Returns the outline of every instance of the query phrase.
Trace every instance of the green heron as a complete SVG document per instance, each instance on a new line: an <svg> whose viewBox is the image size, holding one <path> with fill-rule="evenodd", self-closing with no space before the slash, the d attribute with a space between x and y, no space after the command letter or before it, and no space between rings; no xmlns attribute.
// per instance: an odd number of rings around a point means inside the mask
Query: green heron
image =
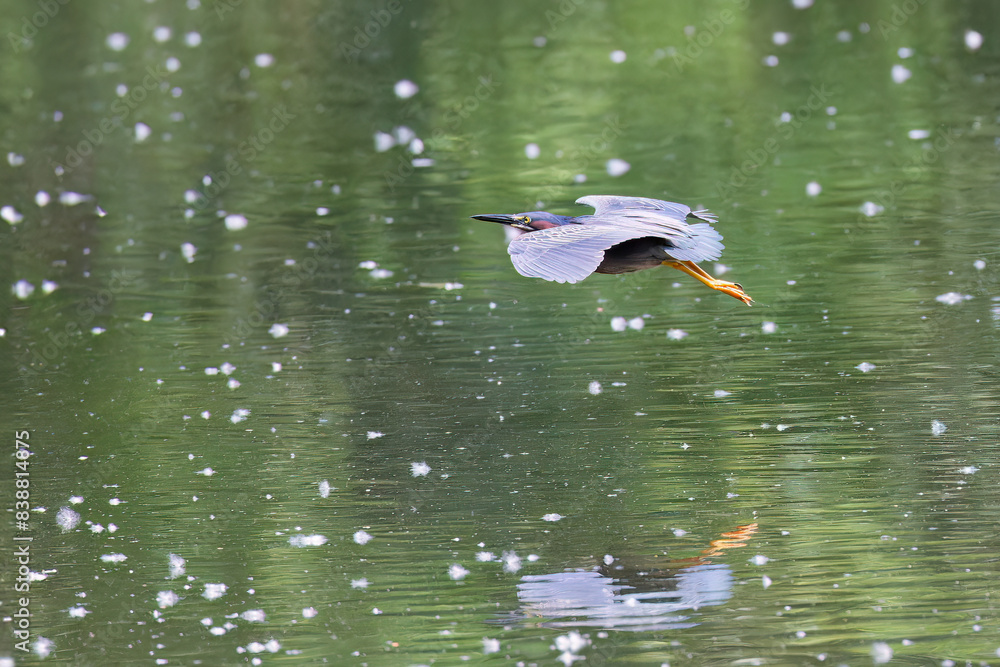
<svg viewBox="0 0 1000 667"><path fill-rule="evenodd" d="M646 198L598 195L580 197L575 203L595 208L594 214L572 217L537 211L514 214L474 215L474 219L501 223L518 232L508 249L513 265L522 276L542 278L549 281L576 283L593 273L616 274L638 271L662 265L683 271L710 287L751 305L752 300L739 284L717 279L699 267L696 262L719 259L723 248L722 237L709 223L717 221L715 216L704 210L694 211L682 204ZM689 217L702 221L694 224L686 222Z"/></svg>

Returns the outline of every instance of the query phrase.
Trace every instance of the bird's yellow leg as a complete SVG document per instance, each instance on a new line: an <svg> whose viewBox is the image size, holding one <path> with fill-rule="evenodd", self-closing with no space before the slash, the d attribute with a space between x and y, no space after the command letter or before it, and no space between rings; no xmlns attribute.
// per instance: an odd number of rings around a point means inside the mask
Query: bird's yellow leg
<svg viewBox="0 0 1000 667"><path fill-rule="evenodd" d="M753 301L745 292L740 284L716 279L693 262L689 261L683 261L670 260L662 262L662 264L669 267L677 269L695 278L711 288L722 292L742 301L747 305L751 305Z"/></svg>

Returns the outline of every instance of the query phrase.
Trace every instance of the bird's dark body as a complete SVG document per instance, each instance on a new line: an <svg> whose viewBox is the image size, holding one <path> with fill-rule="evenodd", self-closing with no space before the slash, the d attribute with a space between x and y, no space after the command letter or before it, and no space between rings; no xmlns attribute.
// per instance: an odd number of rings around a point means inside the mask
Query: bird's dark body
<svg viewBox="0 0 1000 667"><path fill-rule="evenodd" d="M595 272L605 274L621 274L654 268L661 265L669 256L664 248L664 239L653 237L645 237L637 239L629 240L611 247L604 252L604 258Z"/></svg>

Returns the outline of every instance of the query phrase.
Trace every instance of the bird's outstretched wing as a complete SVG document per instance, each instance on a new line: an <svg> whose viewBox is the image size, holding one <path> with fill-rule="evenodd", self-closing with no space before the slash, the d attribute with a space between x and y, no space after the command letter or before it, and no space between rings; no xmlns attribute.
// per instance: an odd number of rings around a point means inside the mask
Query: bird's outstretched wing
<svg viewBox="0 0 1000 667"><path fill-rule="evenodd" d="M648 198L607 195L589 195L576 200L577 204L589 206L595 209L595 217L610 212L620 211L624 209L632 209L657 211L683 222L690 215L696 217L707 222L717 222L716 217L707 210L692 211L689 207L683 204Z"/></svg>
<svg viewBox="0 0 1000 667"><path fill-rule="evenodd" d="M653 235L645 229L571 223L557 227L523 234L509 244L508 251L516 270L523 276L541 278L550 281L576 283L593 273L604 259L604 251L617 244L632 239Z"/></svg>
<svg viewBox="0 0 1000 667"><path fill-rule="evenodd" d="M583 216L579 219L586 225L642 229L645 233L638 235L664 238L666 252L676 260L696 262L719 259L724 248L721 235L707 223L717 221L707 210L693 211L686 205L647 198L592 195L579 198L576 203L595 207L594 216ZM689 225L686 221L689 215L706 222Z"/></svg>

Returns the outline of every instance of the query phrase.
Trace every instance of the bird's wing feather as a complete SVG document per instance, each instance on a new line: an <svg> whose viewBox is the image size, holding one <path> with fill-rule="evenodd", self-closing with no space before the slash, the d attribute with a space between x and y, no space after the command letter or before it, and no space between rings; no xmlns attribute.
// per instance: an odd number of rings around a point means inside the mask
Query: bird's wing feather
<svg viewBox="0 0 1000 667"><path fill-rule="evenodd" d="M604 213L597 222L589 223L594 226L633 229L638 233L633 238L645 236L661 238L665 240L664 251L676 260L697 262L718 259L723 251L722 235L707 223L688 224L683 219L679 220L672 215L658 210L623 209Z"/></svg>
<svg viewBox="0 0 1000 667"><path fill-rule="evenodd" d="M628 228L599 224L591 225L571 223L557 227L523 234L509 244L508 251L516 269L522 276L542 278L550 281L574 283L584 279L596 270L604 258L604 251L615 245L631 239L658 235L644 225L634 225Z"/></svg>
<svg viewBox="0 0 1000 667"><path fill-rule="evenodd" d="M689 214L708 222L717 222L716 217L707 210L692 211L689 207L683 204L648 198L607 195L590 195L577 199L576 204L590 206L595 209L594 216L600 216L606 213L630 209L658 211L683 222Z"/></svg>

